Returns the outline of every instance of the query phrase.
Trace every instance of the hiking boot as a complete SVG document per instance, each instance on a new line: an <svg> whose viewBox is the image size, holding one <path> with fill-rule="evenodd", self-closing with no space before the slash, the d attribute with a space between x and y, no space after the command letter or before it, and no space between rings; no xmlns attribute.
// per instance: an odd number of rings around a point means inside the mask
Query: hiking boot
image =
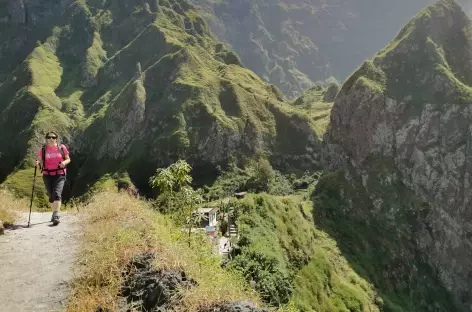
<svg viewBox="0 0 472 312"><path fill-rule="evenodd" d="M53 225L56 225L60 223L59 216L60 215L55 215L53 218L53 222L52 220Z"/></svg>
<svg viewBox="0 0 472 312"><path fill-rule="evenodd" d="M59 218L60 220L59 214L56 212L54 212L52 216L51 221L53 224L57 224L60 222Z"/></svg>

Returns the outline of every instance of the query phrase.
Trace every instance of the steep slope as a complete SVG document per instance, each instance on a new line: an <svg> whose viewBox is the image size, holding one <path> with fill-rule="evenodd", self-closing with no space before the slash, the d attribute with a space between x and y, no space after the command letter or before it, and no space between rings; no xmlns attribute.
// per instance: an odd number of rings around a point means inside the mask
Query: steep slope
<svg viewBox="0 0 472 312"><path fill-rule="evenodd" d="M73 288L63 311L78 312L101 311L208 311L226 311L230 312L243 311L264 312L268 311L259 308L247 309L248 303L261 307L257 293L249 288L240 275L235 272L229 272L220 266L220 258L211 251L213 247L205 235L197 233L192 234L189 246L187 233L183 232L169 217L156 212L152 204L131 197L124 193L119 194L110 190L98 193L85 205L80 205L82 234L78 256L74 271L75 279L71 286Z"/></svg>
<svg viewBox="0 0 472 312"><path fill-rule="evenodd" d="M337 83L331 83L325 88L319 85L316 85L304 91L302 95L293 102L293 105L299 109L306 112L316 123L316 131L318 136L322 137L326 131L328 126L331 109L336 96L339 91L340 87Z"/></svg>
<svg viewBox="0 0 472 312"><path fill-rule="evenodd" d="M348 1L344 0L327 1L323 0L279 0L235 1L191 0L199 6L202 13L219 40L228 43L241 58L242 62L264 79L276 85L290 98L299 96L302 91L311 86L313 82L323 81L332 76L341 81L354 71L363 61L371 57L387 43L407 21L428 4L432 4L435 0L399 1L381 0L377 1L363 0Z"/></svg>
<svg viewBox="0 0 472 312"><path fill-rule="evenodd" d="M358 269L388 295L390 307L401 306L410 311L471 311L472 305L472 213L472 164L471 160L472 96L472 22L454 0L441 0L436 4L427 8L405 26L394 40L371 61L367 61L343 86L333 107L329 128L325 137L327 164L335 172L325 175L314 193L316 221L337 238L343 251ZM444 288L448 291L457 307L452 307Z"/></svg>
<svg viewBox="0 0 472 312"><path fill-rule="evenodd" d="M15 68L0 85L1 105L0 131L5 134L0 139L0 180L15 180L27 163L39 145L46 130L55 129L65 136L66 143L70 143L75 159L71 174L77 178L74 185L79 191L105 174L128 171L137 184L146 188L148 178L157 166L164 166L179 157L186 158L197 168L207 171L226 163L230 156L238 159L262 153L268 156L276 167L306 170L319 165L319 158L316 152L319 148L314 122L305 114L284 102L279 90L266 84L252 72L240 66L238 58L212 37L205 22L186 1L120 1L108 2L89 0L54 4L50 1L29 1L14 9L4 3L0 12L9 19L2 18L2 23L15 23L2 36L16 36L15 30L24 27L22 31L39 40L31 47L28 40L16 46L6 45L2 47L2 63L10 61L9 68ZM36 20L30 6L42 8L36 14L49 17L43 24L47 29L45 37L29 33L35 30L27 21ZM20 61L21 55L28 55L25 59Z"/></svg>
<svg viewBox="0 0 472 312"><path fill-rule="evenodd" d="M38 40L42 41L48 34L53 24L57 21L57 17L70 5L74 0L49 1L7 0L0 1L0 35L0 83L29 55L34 48Z"/></svg>
<svg viewBox="0 0 472 312"><path fill-rule="evenodd" d="M382 299L371 284L354 271L338 249L334 240L325 233L313 227L313 218L310 211L312 202L299 195L294 195L281 197L264 194L250 194L245 198L232 204L235 208L235 214L240 230L236 251L230 265L243 273L247 280L253 282L260 293L264 301L275 306L287 304L296 308L300 311L317 311L321 312L342 311L382 311Z"/></svg>

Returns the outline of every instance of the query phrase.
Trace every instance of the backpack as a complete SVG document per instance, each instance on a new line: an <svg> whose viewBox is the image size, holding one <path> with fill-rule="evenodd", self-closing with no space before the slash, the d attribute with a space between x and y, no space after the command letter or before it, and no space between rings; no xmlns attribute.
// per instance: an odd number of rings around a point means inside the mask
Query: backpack
<svg viewBox="0 0 472 312"><path fill-rule="evenodd" d="M46 147L44 144L42 147L42 157L43 167L42 165L43 171L49 171L47 172L54 171L63 170L65 174L65 167L64 169L60 169L50 170L45 169L45 163ZM59 153L60 151L63 160L65 160L65 154L63 149L64 145L62 144L58 144L59 148Z"/></svg>

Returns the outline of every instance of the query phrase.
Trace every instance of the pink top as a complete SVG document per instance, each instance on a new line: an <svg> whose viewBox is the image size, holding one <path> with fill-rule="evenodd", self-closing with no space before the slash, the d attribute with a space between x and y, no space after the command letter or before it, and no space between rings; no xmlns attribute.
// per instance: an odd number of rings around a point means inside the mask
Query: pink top
<svg viewBox="0 0 472 312"><path fill-rule="evenodd" d="M45 160L44 169L50 170L54 170L58 169L58 164L64 160L59 150L58 146L51 147L47 146L46 147ZM61 169L57 171L53 171L49 172L45 170L43 170L43 174L55 175L58 174L65 174L66 170ZM67 149L65 145L62 145L64 154L65 156L69 155L69 151ZM41 148L37 154L39 158L41 161L41 165L43 165L42 162L42 150Z"/></svg>

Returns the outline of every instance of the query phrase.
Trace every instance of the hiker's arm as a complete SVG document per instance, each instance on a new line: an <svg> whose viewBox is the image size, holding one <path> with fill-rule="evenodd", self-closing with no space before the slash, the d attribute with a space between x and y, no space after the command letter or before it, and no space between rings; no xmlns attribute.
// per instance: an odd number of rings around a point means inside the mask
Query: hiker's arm
<svg viewBox="0 0 472 312"><path fill-rule="evenodd" d="M41 167L42 158L41 155L41 151L39 151L36 156L37 156L37 158L35 162L35 166L39 168Z"/></svg>
<svg viewBox="0 0 472 312"><path fill-rule="evenodd" d="M63 168L71 162L71 160L68 154L67 154L63 157L67 158L65 160L61 162L62 166L61 167Z"/></svg>

